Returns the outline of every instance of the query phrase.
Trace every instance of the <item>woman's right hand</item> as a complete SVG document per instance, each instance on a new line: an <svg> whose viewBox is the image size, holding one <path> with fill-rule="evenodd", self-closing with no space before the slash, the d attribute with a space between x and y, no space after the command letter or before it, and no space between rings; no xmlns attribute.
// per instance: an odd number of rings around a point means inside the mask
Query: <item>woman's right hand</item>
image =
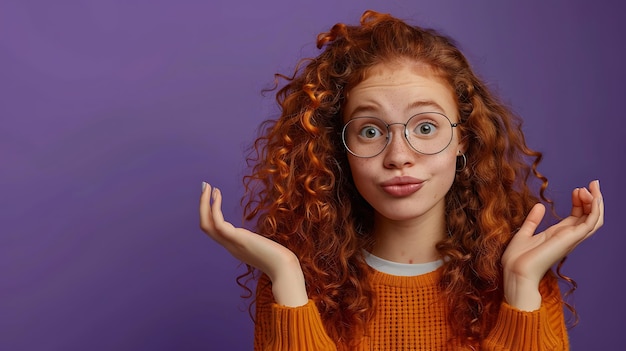
<svg viewBox="0 0 626 351"><path fill-rule="evenodd" d="M230 252L236 258L264 272L272 282L272 289L276 303L281 305L294 307L305 305L308 301L303 274L298 259L294 253L285 247L271 240L243 228L235 227L224 219L221 209L222 197L220 190L212 187L208 183L203 183L203 190L200 200L200 228L207 234Z"/></svg>

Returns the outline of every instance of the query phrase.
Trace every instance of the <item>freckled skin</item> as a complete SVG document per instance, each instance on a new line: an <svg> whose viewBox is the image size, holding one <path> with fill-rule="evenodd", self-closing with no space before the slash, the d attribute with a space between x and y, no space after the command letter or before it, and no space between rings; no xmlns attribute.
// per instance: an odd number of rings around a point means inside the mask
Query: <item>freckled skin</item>
<svg viewBox="0 0 626 351"><path fill-rule="evenodd" d="M370 158L360 158L349 154L348 159L355 184L359 192L375 211L374 236L376 240L372 253L387 260L404 263L423 263L439 259L434 245L445 236L445 196L455 179L456 157L463 149L457 133L453 130L453 139L446 149L434 155L423 155L412 149L398 131L393 129L390 142L381 154ZM458 109L453 90L446 82L435 76L428 67L418 62L407 61L381 63L368 70L364 80L349 91L344 114L344 123L354 118L367 116L380 118L388 124L397 123L404 124L414 114L426 112L437 112L446 115L452 123L459 122ZM383 189L380 183L401 175L423 180L423 185L418 191L407 196L392 196Z"/></svg>

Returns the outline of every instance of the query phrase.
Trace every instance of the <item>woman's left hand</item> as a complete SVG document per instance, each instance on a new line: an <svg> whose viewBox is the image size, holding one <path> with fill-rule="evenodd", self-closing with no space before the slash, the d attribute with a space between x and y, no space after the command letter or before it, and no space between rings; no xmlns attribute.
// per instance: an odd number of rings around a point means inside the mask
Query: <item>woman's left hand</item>
<svg viewBox="0 0 626 351"><path fill-rule="evenodd" d="M545 213L545 205L537 204L532 208L520 229L513 237L503 255L502 262L504 273L504 291L507 302L518 309L530 311L538 309L542 301L538 291L539 282L549 269L572 251L583 241L592 235L603 225L604 217L604 204L598 180L589 183L589 191L585 188L575 188L572 193L572 209L569 216L542 232L535 234L536 229L540 223Z"/></svg>

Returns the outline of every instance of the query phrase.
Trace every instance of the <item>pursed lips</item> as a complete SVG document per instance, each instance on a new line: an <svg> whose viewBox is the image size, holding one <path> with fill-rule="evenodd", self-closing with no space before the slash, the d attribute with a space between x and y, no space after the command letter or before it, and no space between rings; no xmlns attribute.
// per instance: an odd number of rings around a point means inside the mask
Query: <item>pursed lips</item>
<svg viewBox="0 0 626 351"><path fill-rule="evenodd" d="M413 177L405 176L395 177L389 180L385 181L380 184L381 188L387 193L395 197L402 197L410 195L418 191L423 185L424 181Z"/></svg>

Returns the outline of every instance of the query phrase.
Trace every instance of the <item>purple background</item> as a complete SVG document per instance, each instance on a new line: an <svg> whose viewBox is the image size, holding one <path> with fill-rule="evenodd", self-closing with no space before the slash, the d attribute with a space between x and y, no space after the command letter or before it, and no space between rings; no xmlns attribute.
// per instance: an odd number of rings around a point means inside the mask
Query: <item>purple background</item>
<svg viewBox="0 0 626 351"><path fill-rule="evenodd" d="M550 194L557 201L560 215L568 213L570 189L600 178L606 202L606 225L572 254L564 270L580 283L574 300L582 320L571 332L572 350L626 350L623 254L626 242L620 220L625 213L623 184L625 152L624 92L626 52L624 5L594 5L587 1L526 1L512 4L494 1L224 1L85 0L41 1L1 1L0 5L0 350L251 350L252 325L234 278L243 269L224 250L201 233L197 223L197 205L202 179L221 187L227 197L224 204L225 217L239 224L245 151L262 120L275 114L272 96L264 97L259 92L270 84L275 72L290 73L298 58L314 54L314 37L340 20L355 23L367 7L391 13L415 23L440 29L458 40L476 69L524 119L529 144L546 155L540 170L550 178Z"/></svg>

